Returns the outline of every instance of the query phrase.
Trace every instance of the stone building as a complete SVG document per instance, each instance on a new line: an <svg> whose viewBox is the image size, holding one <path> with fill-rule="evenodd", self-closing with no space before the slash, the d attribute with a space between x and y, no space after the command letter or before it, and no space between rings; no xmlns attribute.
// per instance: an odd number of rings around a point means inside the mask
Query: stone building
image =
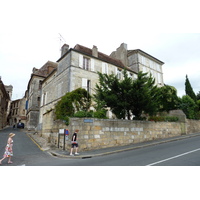
<svg viewBox="0 0 200 200"><path fill-rule="evenodd" d="M41 97L41 88L43 80L57 67L57 63L49 61L43 65L40 69L33 68L33 69L30 80L29 80L25 97L26 99L26 113L27 121L26 125L28 130L35 130L38 124L39 112Z"/></svg>
<svg viewBox="0 0 200 200"><path fill-rule="evenodd" d="M25 128L26 126L26 119L25 106L26 100L24 96L22 99L18 99L11 102L9 118L9 124L13 126L13 125L18 126L16 125L20 122L25 124Z"/></svg>
<svg viewBox="0 0 200 200"><path fill-rule="evenodd" d="M98 72L109 74L113 74L117 75L119 79L122 79L122 70L126 69L130 78L131 77L136 80L138 71L150 72L156 79L156 83L159 85L163 85L163 79L162 66L164 63L144 52L140 50L127 50L127 45L123 43L118 49L109 56L103 53L99 52L97 47L88 48L78 44L73 48L69 48L69 45L63 45L62 49L61 58L57 60L58 65L56 69L52 71L52 73L47 76L42 83L42 91L39 117L38 130L48 135L52 132L54 125L55 120L54 115L54 109L56 104L65 94L74 90L78 88L84 88L91 94L93 94L96 83L98 83ZM108 117L112 119L112 114L110 111Z"/></svg>
<svg viewBox="0 0 200 200"><path fill-rule="evenodd" d="M124 65L129 67L131 69L136 73L137 73L140 71L150 74L155 78L155 82L157 86L164 86L163 74L162 69L163 62L152 56L139 49L133 50L128 50L127 48L127 44L123 43L115 50L117 51L113 51L110 56L117 59L121 60Z"/></svg>
<svg viewBox="0 0 200 200"><path fill-rule="evenodd" d="M8 92L10 92L6 90L6 86L4 85L2 79L1 81L1 76L0 78L0 129L3 129L8 123L7 118L8 120L8 113L9 107L10 97Z"/></svg>
<svg viewBox="0 0 200 200"><path fill-rule="evenodd" d="M54 121L54 116L53 112L55 105L58 101L63 96L67 93L72 91L78 88L83 88L87 90L91 94L93 94L96 83L98 83L98 72L109 74L113 73L117 75L122 80L122 70L127 69L129 76L133 78L137 78L137 74L131 69L125 66L121 61L111 57L103 53L99 52L96 46L91 47L93 48L88 48L78 44L73 48L69 48L69 46L65 44L62 48L61 58L57 61L58 63L57 69L56 69L47 77L45 79L42 84L42 92L40 112L39 122L38 126L38 130L49 131L53 125Z"/></svg>

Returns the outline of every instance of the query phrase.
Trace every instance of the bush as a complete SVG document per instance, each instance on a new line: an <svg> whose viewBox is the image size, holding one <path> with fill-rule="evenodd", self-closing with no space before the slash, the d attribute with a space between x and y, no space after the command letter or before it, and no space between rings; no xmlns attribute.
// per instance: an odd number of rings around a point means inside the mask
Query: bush
<svg viewBox="0 0 200 200"><path fill-rule="evenodd" d="M147 119L150 121L156 121L154 122L161 121L165 121L164 118L166 117L160 116L151 116Z"/></svg>
<svg viewBox="0 0 200 200"><path fill-rule="evenodd" d="M134 117L133 120L137 120L144 121L146 120L146 117L145 117L139 116L141 117Z"/></svg>
<svg viewBox="0 0 200 200"><path fill-rule="evenodd" d="M165 119L165 121L171 122L175 122L179 120L179 118L174 116L166 116Z"/></svg>
<svg viewBox="0 0 200 200"><path fill-rule="evenodd" d="M154 122L162 121L171 122L175 122L179 120L179 118L174 116L150 116L148 120L151 121L156 121Z"/></svg>
<svg viewBox="0 0 200 200"><path fill-rule="evenodd" d="M85 117L96 118L104 119L108 118L106 116L106 110L101 110L94 112L91 110L89 112L85 111L79 111L74 114L74 117L83 118Z"/></svg>
<svg viewBox="0 0 200 200"><path fill-rule="evenodd" d="M97 118L103 119L107 119L106 114L106 110L101 110L94 112L94 117Z"/></svg>
<svg viewBox="0 0 200 200"><path fill-rule="evenodd" d="M86 111L79 111L75 113L74 116L75 117L82 118L86 116Z"/></svg>

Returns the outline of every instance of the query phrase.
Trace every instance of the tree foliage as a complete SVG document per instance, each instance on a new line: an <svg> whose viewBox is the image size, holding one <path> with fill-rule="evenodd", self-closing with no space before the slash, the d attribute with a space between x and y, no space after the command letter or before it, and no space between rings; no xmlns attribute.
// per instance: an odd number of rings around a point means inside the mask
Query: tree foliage
<svg viewBox="0 0 200 200"><path fill-rule="evenodd" d="M96 95L94 95L96 102L101 102L101 105L105 108L110 106L111 111L115 114L117 118L124 119L126 118L130 119L132 114L137 118L140 118L143 112L151 114L155 113L157 109L156 93L157 89L155 85L155 80L150 75L150 77L145 73L139 72L137 80L132 80L124 69L123 74L123 80L119 80L114 74L108 75L99 73L99 84L96 84Z"/></svg>
<svg viewBox="0 0 200 200"><path fill-rule="evenodd" d="M94 98L100 108L102 107L105 108L110 107L112 111L117 117L118 118L125 118L126 114L130 117L130 113L131 107L130 101L127 101L131 99L132 89L131 87L132 83L132 79L128 77L127 73L124 70L124 79L123 81L119 81L119 79L113 74L110 75L98 73L99 75L99 84L96 84L96 93L94 96Z"/></svg>
<svg viewBox="0 0 200 200"><path fill-rule="evenodd" d="M124 79L120 80L114 74L108 75L99 73L99 84L96 84L96 95L94 95L97 104L105 108L110 107L111 111L115 114L117 118L122 119L128 118L129 119L131 118L131 114L135 116L134 119L140 119L143 113L149 114L151 116L157 113L157 112L168 111L179 108L180 100L177 95L177 91L174 87L166 85L162 87L158 88L155 84L155 79L151 75L149 76L145 73L139 72L137 80L132 80L132 78L128 77L127 73L124 69L123 74Z"/></svg>
<svg viewBox="0 0 200 200"><path fill-rule="evenodd" d="M71 92L67 93L61 99L57 104L55 108L55 114L57 119L61 119L66 121L67 122L69 121L69 117L73 116L75 112L83 110L83 111L87 111L89 108L91 104L91 97L89 93L84 89L80 88L77 89Z"/></svg>
<svg viewBox="0 0 200 200"><path fill-rule="evenodd" d="M161 112L165 111L169 112L170 110L174 110L179 108L180 101L181 101L179 97L177 95L177 91L173 86L165 85L162 87L158 88L158 97L159 111Z"/></svg>
<svg viewBox="0 0 200 200"><path fill-rule="evenodd" d="M200 91L199 91L196 96L197 100L200 100Z"/></svg>
<svg viewBox="0 0 200 200"><path fill-rule="evenodd" d="M183 111L188 119L197 119L198 107L194 100L188 95L184 95L181 100L180 107Z"/></svg>
<svg viewBox="0 0 200 200"><path fill-rule="evenodd" d="M151 76L147 76L147 73L138 72L138 77L137 79L133 81L132 87L132 91L130 100L131 104L131 112L135 115L135 119L139 119L141 116L143 112L152 115L156 113L158 107L157 102L157 87L155 84L155 79Z"/></svg>
<svg viewBox="0 0 200 200"><path fill-rule="evenodd" d="M196 103L197 98L194 92L189 80L187 75L186 74L185 88L186 95L190 96Z"/></svg>

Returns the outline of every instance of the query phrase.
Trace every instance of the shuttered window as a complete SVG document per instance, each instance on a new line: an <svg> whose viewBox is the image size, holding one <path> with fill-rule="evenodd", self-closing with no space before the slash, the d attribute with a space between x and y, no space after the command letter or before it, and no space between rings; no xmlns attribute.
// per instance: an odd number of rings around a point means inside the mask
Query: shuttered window
<svg viewBox="0 0 200 200"><path fill-rule="evenodd" d="M80 54L79 57L79 67L89 71L94 71L94 59L87 57L84 56Z"/></svg>
<svg viewBox="0 0 200 200"><path fill-rule="evenodd" d="M108 64L103 62L102 63L102 73L104 74L108 74Z"/></svg>
<svg viewBox="0 0 200 200"><path fill-rule="evenodd" d="M83 69L88 70L90 70L90 59L86 57L83 57Z"/></svg>

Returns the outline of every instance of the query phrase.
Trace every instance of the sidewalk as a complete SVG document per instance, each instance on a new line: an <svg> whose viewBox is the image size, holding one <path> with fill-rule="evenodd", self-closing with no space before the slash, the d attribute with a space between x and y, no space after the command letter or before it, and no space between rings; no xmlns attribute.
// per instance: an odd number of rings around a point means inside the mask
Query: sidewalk
<svg viewBox="0 0 200 200"><path fill-rule="evenodd" d="M55 156L63 158L78 159L82 159L89 158L106 155L112 154L120 152L127 151L131 150L145 147L150 146L156 145L168 142L185 139L187 138L200 136L200 133L197 133L179 136L164 139L160 139L152 141L145 142L134 144L123 146L112 147L99 149L80 152L80 154L76 156L69 156L70 152L66 150L66 151L56 148L58 147L53 146L50 144L43 138L36 134L28 132L27 134L41 150L46 151L52 155Z"/></svg>

